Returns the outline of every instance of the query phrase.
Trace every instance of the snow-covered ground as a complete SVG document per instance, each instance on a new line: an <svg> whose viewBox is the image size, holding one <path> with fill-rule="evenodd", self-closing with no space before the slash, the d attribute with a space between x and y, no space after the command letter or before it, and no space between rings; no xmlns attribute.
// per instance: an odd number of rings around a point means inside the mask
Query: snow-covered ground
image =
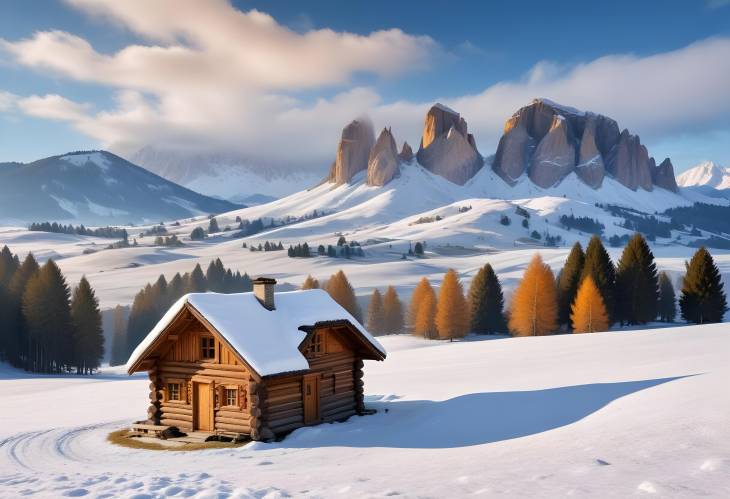
<svg viewBox="0 0 730 499"><path fill-rule="evenodd" d="M147 381L142 377L128 378L116 371L89 378L28 376L8 368L0 369L0 497L281 497L294 496L317 497L459 497L476 495L486 497L730 497L730 391L726 390L730 371L730 331L727 323L707 326L532 338L473 338L453 343L431 342L403 336L382 338L389 355L385 363L366 362L366 405L379 410L375 416L355 417L346 422L298 430L279 443L255 443L241 448L181 453L137 450L115 447L105 441L107 433L143 415L147 405Z"/></svg>

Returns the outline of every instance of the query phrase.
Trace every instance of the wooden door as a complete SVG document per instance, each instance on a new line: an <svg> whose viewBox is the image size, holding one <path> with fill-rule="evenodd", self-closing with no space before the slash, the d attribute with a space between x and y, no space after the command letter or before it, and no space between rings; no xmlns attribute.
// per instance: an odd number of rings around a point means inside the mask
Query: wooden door
<svg viewBox="0 0 730 499"><path fill-rule="evenodd" d="M304 416L304 424L312 424L317 422L320 420L319 411L319 399L318 374L313 374L303 376L303 394Z"/></svg>
<svg viewBox="0 0 730 499"><path fill-rule="evenodd" d="M194 383L194 429L201 431L212 431L214 426L213 421L213 395L211 385L207 383Z"/></svg>

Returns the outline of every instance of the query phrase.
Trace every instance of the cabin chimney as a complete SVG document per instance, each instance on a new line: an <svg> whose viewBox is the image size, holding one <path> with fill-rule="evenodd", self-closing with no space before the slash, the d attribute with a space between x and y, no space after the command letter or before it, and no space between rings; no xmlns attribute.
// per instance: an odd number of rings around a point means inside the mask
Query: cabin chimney
<svg viewBox="0 0 730 499"><path fill-rule="evenodd" d="M275 310L274 292L274 288L276 284L276 279L265 277L258 277L253 282L253 291L255 296L264 307L269 310Z"/></svg>

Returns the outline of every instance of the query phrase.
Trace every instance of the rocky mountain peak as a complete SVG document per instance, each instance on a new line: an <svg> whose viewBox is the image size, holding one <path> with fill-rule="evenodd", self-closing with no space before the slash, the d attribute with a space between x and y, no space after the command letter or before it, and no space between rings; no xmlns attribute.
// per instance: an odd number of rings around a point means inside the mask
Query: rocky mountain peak
<svg viewBox="0 0 730 499"><path fill-rule="evenodd" d="M377 140L369 153L367 176L367 184L373 186L383 186L399 175L399 166L400 160L395 141L390 128L384 128L381 132Z"/></svg>
<svg viewBox="0 0 730 499"><path fill-rule="evenodd" d="M404 142L402 146L401 152L399 154L400 160L407 163L412 161L414 156L413 151L411 147L408 142Z"/></svg>
<svg viewBox="0 0 730 499"><path fill-rule="evenodd" d="M656 166L650 159L646 147L641 144L639 137L624 130L621 134L615 120L599 114L585 112L544 99L535 99L527 106L520 109L506 121L492 167L506 182L513 184L525 173L539 186L546 187L554 185L573 172L591 188L600 188L606 173L631 189L652 190L655 185L671 190L677 190L668 177L671 163Z"/></svg>
<svg viewBox="0 0 730 499"><path fill-rule="evenodd" d="M469 134L466 121L455 111L441 104L436 104L430 108L426 115L421 143L417 156L418 162L427 169L455 183L462 185L471 178L483 166L483 159L477 150L474 138Z"/></svg>
<svg viewBox="0 0 730 499"><path fill-rule="evenodd" d="M374 133L372 124L368 118L360 118L351 122L343 129L340 141L338 145L336 158L331 168L328 180L337 184L341 184L349 182L355 174L368 168L369 155L375 141Z"/></svg>

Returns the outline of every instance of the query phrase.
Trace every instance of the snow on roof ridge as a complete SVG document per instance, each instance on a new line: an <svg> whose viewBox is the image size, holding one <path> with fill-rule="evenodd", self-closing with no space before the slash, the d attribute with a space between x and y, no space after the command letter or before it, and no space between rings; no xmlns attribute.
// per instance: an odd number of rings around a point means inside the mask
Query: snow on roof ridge
<svg viewBox="0 0 730 499"><path fill-rule="evenodd" d="M263 307L252 292L230 294L216 293L189 293L177 300L131 354L126 366L128 370L134 365L187 304L191 305L213 326L259 375L264 376L309 369L309 364L298 348L307 334L300 330L300 326L312 326L320 322L343 320L348 321L377 350L385 356L386 350L359 322L322 289L288 291L275 293L276 310L269 310Z"/></svg>

